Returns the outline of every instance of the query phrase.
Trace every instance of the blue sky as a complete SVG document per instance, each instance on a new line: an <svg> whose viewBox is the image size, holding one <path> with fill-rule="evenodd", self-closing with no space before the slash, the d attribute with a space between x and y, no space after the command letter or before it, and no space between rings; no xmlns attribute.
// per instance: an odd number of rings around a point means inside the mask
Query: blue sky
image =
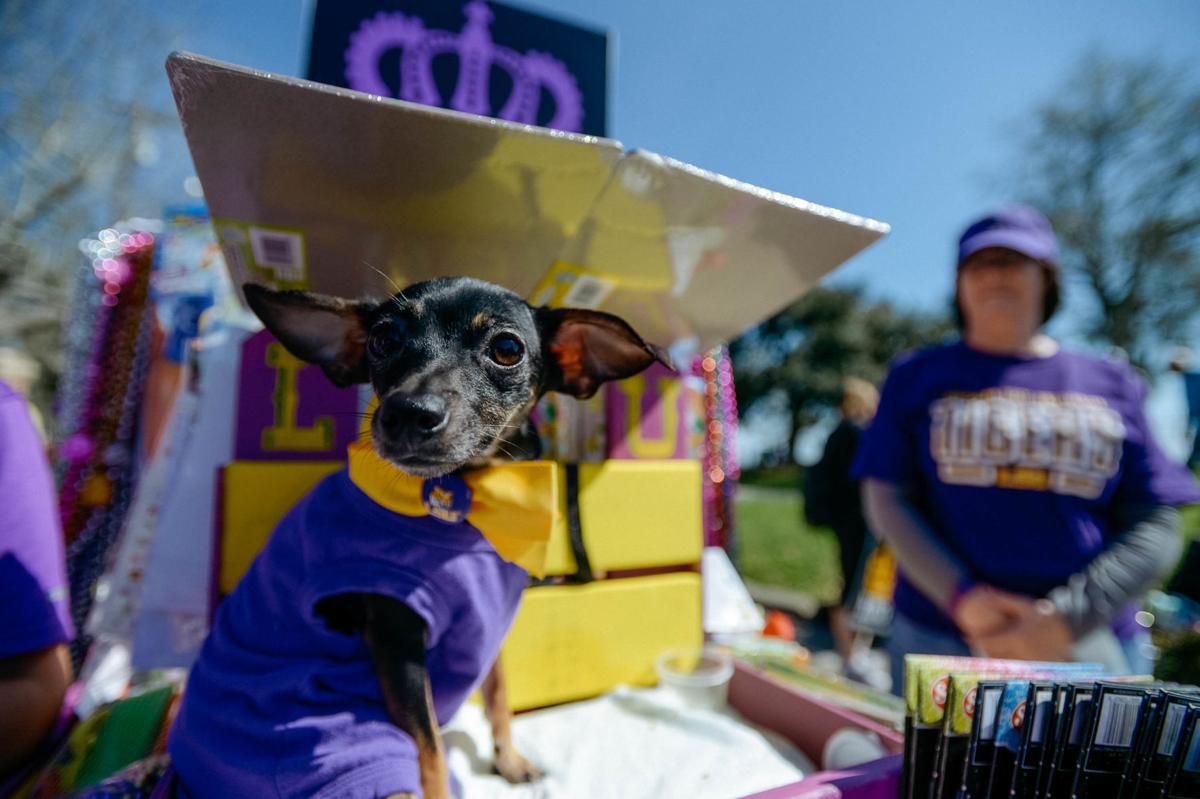
<svg viewBox="0 0 1200 799"><path fill-rule="evenodd" d="M614 38L609 107L610 134L628 146L648 149L750 182L891 223L892 234L837 272L830 280L864 282L874 296L914 307L944 308L952 287L952 246L961 227L988 207L1008 200L998 182L1013 166L1023 119L1041 102L1052 97L1075 62L1090 48L1121 56L1156 57L1200 75L1200 4L1192 0L1007 0L1003 3L942 0L819 2L812 0L606 0L523 0L512 4L608 31ZM183 24L172 46L274 72L300 75L306 56L309 4L289 0L206 3L201 10L178 0L158 1L152 7ZM1176 380L1162 380L1151 406L1161 428L1178 428L1182 405Z"/></svg>

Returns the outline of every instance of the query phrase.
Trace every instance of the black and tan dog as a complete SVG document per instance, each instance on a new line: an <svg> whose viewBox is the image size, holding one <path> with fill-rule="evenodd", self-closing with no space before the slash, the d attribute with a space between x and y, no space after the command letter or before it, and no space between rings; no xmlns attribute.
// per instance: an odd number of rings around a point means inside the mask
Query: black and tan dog
<svg viewBox="0 0 1200 799"><path fill-rule="evenodd" d="M537 400L549 390L589 398L603 382L632 376L656 361L669 362L664 352L646 342L623 320L605 313L574 309L533 308L508 290L475 279L447 278L416 284L382 302L359 302L301 292L276 292L252 285L244 286L247 301L266 326L293 355L317 365L339 386L369 382L379 401L369 429L375 452L399 471L425 479L457 474L503 461L538 457L538 439L528 417ZM422 793L427 799L448 796L448 774L433 701L439 689L427 666L428 629L423 616L397 598L372 592L350 592L324 597L315 610L331 630L365 639L364 655L372 658L388 719L415 743ZM496 769L511 782L528 781L539 774L513 746L504 681L497 660L482 679L485 708L494 738Z"/></svg>

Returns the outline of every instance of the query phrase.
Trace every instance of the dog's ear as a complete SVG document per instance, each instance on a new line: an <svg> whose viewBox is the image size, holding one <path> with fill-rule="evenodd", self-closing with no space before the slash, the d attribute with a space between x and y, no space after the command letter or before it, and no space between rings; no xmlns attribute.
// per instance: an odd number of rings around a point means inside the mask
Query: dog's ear
<svg viewBox="0 0 1200 799"><path fill-rule="evenodd" d="M632 376L642 371L655 361L673 369L669 356L661 348L646 342L621 318L604 312L576 309L556 309L541 307L534 310L542 342L545 370L544 389L572 395L582 399L590 398L602 383Z"/></svg>
<svg viewBox="0 0 1200 799"><path fill-rule="evenodd" d="M256 315L290 353L302 360L319 365L334 384L342 387L367 381L365 316L375 305L302 291L274 291L258 285L246 283L243 288L248 303Z"/></svg>

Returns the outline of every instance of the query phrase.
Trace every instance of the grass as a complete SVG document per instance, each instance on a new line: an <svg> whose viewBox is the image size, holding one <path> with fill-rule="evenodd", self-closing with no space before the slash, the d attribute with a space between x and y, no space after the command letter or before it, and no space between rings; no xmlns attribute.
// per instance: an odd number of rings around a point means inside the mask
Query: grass
<svg viewBox="0 0 1200 799"><path fill-rule="evenodd" d="M836 537L825 528L809 528L803 520L802 501L799 490L740 488L735 505L737 539L737 566L744 579L764 584L785 588L811 595L823 604L835 603L839 596L841 581Z"/></svg>
<svg viewBox="0 0 1200 799"><path fill-rule="evenodd" d="M776 466L755 468L743 470L739 478L739 486L757 486L767 488L775 488L795 491L802 484L805 468L796 464L787 464Z"/></svg>

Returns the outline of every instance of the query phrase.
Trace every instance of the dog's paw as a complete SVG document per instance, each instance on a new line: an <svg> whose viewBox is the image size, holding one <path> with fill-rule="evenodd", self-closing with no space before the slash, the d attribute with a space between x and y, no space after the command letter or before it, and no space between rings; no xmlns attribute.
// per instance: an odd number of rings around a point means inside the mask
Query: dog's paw
<svg viewBox="0 0 1200 799"><path fill-rule="evenodd" d="M493 769L510 783L514 784L530 782L541 778L542 772L532 764L514 748L509 747L501 750L496 753Z"/></svg>

